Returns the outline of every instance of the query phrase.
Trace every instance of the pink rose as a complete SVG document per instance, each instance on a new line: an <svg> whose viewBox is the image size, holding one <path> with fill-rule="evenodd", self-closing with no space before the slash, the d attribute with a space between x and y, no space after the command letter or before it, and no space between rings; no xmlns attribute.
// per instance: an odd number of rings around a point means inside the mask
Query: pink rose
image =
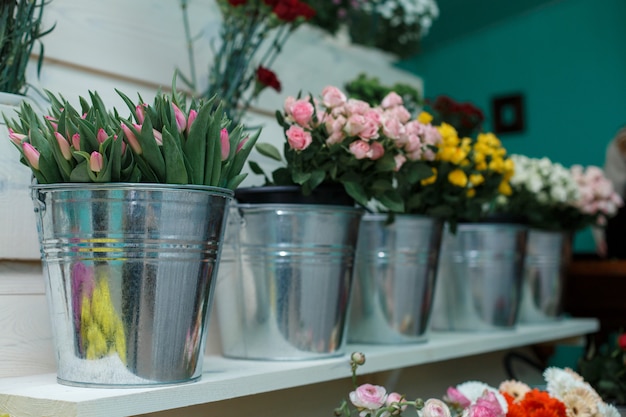
<svg viewBox="0 0 626 417"><path fill-rule="evenodd" d="M368 103L364 101L355 99L349 99L345 105L346 112L350 115L355 115L353 114L363 115L371 109Z"/></svg>
<svg viewBox="0 0 626 417"><path fill-rule="evenodd" d="M379 137L379 125L376 120L371 119L367 119L365 116L365 124L362 129L359 133L358 136L365 140L375 139Z"/></svg>
<svg viewBox="0 0 626 417"><path fill-rule="evenodd" d="M402 123L406 123L411 119L411 115L405 107L401 106L396 106L385 111L385 112L384 116L387 117L396 118Z"/></svg>
<svg viewBox="0 0 626 417"><path fill-rule="evenodd" d="M447 405L442 401L438 399L433 399L432 398L425 401L422 411L421 417L450 417L451 415L450 411Z"/></svg>
<svg viewBox="0 0 626 417"><path fill-rule="evenodd" d="M365 128L367 121L363 115L354 114L354 115L349 116L345 125L344 128L345 133L349 136L355 136L360 134Z"/></svg>
<svg viewBox="0 0 626 417"><path fill-rule="evenodd" d="M325 143L330 146L331 145L341 143L346 137L346 135L341 131L335 131L326 139Z"/></svg>
<svg viewBox="0 0 626 417"><path fill-rule="evenodd" d="M437 145L442 142L442 137L438 129L431 125L426 125L423 129L422 137L425 144L432 145Z"/></svg>
<svg viewBox="0 0 626 417"><path fill-rule="evenodd" d="M297 100L292 104L290 109L291 117L297 124L304 127L308 127L314 113L314 108L312 104L306 99Z"/></svg>
<svg viewBox="0 0 626 417"><path fill-rule="evenodd" d="M371 148L370 144L363 140L356 140L349 145L349 151L354 155L356 159L363 159L368 158L368 153L370 152Z"/></svg>
<svg viewBox="0 0 626 417"><path fill-rule="evenodd" d="M421 139L416 135L409 135L406 142L404 147L407 152L413 152L417 150L421 150L422 144Z"/></svg>
<svg viewBox="0 0 626 417"><path fill-rule="evenodd" d="M463 408L468 407L471 403L470 399L469 399L457 389L454 387L449 387L446 392L446 396L448 401L452 403L457 404Z"/></svg>
<svg viewBox="0 0 626 417"><path fill-rule="evenodd" d="M385 119L382 125L383 133L385 136L391 138L389 139L397 140L401 138L405 131L404 125L397 119L393 118L389 119Z"/></svg>
<svg viewBox="0 0 626 417"><path fill-rule="evenodd" d="M310 133L306 131L301 127L296 125L292 125L286 132L287 139L289 144L291 148L297 151L301 151L306 149L312 142L312 137Z"/></svg>
<svg viewBox="0 0 626 417"><path fill-rule="evenodd" d="M344 93L340 91L337 87L331 86L326 86L322 91L322 99L323 105L330 109L340 106L346 103L347 98Z"/></svg>
<svg viewBox="0 0 626 417"><path fill-rule="evenodd" d="M370 384L364 384L357 387L355 391L350 392L349 396L350 400L355 407L371 410L376 410L382 407L385 403L386 395L386 391L384 387Z"/></svg>
<svg viewBox="0 0 626 417"><path fill-rule="evenodd" d="M395 169L394 169L396 172L400 170L403 165L406 161L407 159L404 155L400 154L394 156L395 165L396 165Z"/></svg>
<svg viewBox="0 0 626 417"><path fill-rule="evenodd" d="M324 121L325 126L328 134L332 134L339 131L343 131L343 129L347 121L345 117L341 115L334 117L332 115L328 115Z"/></svg>
<svg viewBox="0 0 626 417"><path fill-rule="evenodd" d="M285 99L283 107L285 113L289 118L291 115L291 109L296 100L295 97L291 96L289 96Z"/></svg>
<svg viewBox="0 0 626 417"><path fill-rule="evenodd" d="M397 94L398 93L392 91L384 97L381 103L381 106L385 109L403 105L403 101L402 97Z"/></svg>
<svg viewBox="0 0 626 417"><path fill-rule="evenodd" d="M377 160L383 156L385 152L384 148L380 142L372 142L370 145L370 150L367 155L369 159L373 160Z"/></svg>

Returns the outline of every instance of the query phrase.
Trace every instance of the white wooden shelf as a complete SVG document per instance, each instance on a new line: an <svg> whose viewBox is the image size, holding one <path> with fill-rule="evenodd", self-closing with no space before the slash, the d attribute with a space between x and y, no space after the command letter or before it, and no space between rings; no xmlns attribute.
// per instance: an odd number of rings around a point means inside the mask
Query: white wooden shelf
<svg viewBox="0 0 626 417"><path fill-rule="evenodd" d="M349 345L344 356L329 359L281 362L236 360L215 356L205 356L203 376L200 381L187 384L152 388L130 389L78 388L57 384L55 374L0 379L0 414L9 413L11 417L30 417L43 415L53 417L123 417L201 404L349 377L350 373L348 357L351 352L358 351L365 353L367 360L366 366L360 368L360 373L372 373L491 352L592 333L598 330L599 326L597 319L565 319L554 323L535 325L521 325L514 330L480 333L452 332L431 332L428 342L420 344L385 346L381 345Z"/></svg>

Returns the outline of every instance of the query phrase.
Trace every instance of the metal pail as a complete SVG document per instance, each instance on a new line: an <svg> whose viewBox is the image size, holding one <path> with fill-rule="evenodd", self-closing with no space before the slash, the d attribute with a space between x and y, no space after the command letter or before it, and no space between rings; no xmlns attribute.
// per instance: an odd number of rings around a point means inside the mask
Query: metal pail
<svg viewBox="0 0 626 417"><path fill-rule="evenodd" d="M58 381L68 385L130 387L188 382L200 378L212 291L229 202L234 194L230 190L199 186L111 183L107 184L60 184L33 186L33 199L38 217L38 228L58 365Z"/></svg>
<svg viewBox="0 0 626 417"><path fill-rule="evenodd" d="M446 230L442 242L433 310L432 329L439 330L465 330L470 331L499 330L516 327L521 297L521 288L527 231L526 227L517 224L499 223L463 223L458 225L456 235Z"/></svg>
<svg viewBox="0 0 626 417"><path fill-rule="evenodd" d="M388 216L384 214L368 214L363 217L360 228L357 250L348 335L348 342L356 343L391 344L421 342L426 341L429 326L443 223L435 218L415 215L395 215L392 223L388 223Z"/></svg>
<svg viewBox="0 0 626 417"><path fill-rule="evenodd" d="M569 232L555 231L547 231L536 229L529 229L524 268L524 276L519 321L526 324L547 322L558 320L562 312L562 299L565 274L571 259L571 236Z"/></svg>
<svg viewBox="0 0 626 417"><path fill-rule="evenodd" d="M294 204L239 204L232 208L226 234L227 243L222 259L216 291L216 306L221 336L223 354L228 357L270 360L296 360L322 358L341 355L345 344L344 336L350 297L354 256L362 210L343 206Z"/></svg>

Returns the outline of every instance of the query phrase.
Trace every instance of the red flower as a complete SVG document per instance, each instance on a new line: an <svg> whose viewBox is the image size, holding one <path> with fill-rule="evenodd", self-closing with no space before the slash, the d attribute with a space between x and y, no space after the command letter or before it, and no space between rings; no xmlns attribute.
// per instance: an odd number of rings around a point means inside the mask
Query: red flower
<svg viewBox="0 0 626 417"><path fill-rule="evenodd" d="M307 4L299 1L300 0L281 0L275 1L269 0L265 0L266 4L274 3L273 10L274 14L281 20L287 22L292 22L301 17L307 20L311 19L315 14L315 10Z"/></svg>
<svg viewBox="0 0 626 417"><path fill-rule="evenodd" d="M626 333L622 333L618 338L617 343L618 341L618 345L622 350L626 351Z"/></svg>
<svg viewBox="0 0 626 417"><path fill-rule="evenodd" d="M281 84L277 77L275 73L269 69L261 66L257 68L256 78L257 76L257 82L265 86L268 86L274 89L278 92L281 92Z"/></svg>
<svg viewBox="0 0 626 417"><path fill-rule="evenodd" d="M246 4L247 2L247 0L228 0L229 4L235 7Z"/></svg>

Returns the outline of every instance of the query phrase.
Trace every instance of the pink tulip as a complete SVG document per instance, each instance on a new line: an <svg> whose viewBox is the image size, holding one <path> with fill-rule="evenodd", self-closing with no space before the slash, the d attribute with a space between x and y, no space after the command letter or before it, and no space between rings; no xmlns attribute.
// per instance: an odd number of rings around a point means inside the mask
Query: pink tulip
<svg viewBox="0 0 626 417"><path fill-rule="evenodd" d="M26 139L27 137L26 135L17 133L15 132L10 128L8 128L9 134L9 139L14 143L19 146L21 146L22 141Z"/></svg>
<svg viewBox="0 0 626 417"><path fill-rule="evenodd" d="M163 144L162 133L158 131L155 129L153 129L153 134L155 138L155 140L158 146L162 146Z"/></svg>
<svg viewBox="0 0 626 417"><path fill-rule="evenodd" d="M189 113L187 122L186 133L189 134L191 127L197 117L198 113L196 110L193 109L189 111Z"/></svg>
<svg viewBox="0 0 626 417"><path fill-rule="evenodd" d="M175 116L176 121L178 129L179 132L183 132L185 130L187 123L186 117L184 113L182 111L176 104L172 103L172 106L174 110Z"/></svg>
<svg viewBox="0 0 626 417"><path fill-rule="evenodd" d="M237 144L236 153L238 153L242 149L245 144L249 139L249 137L245 137L244 139L240 141L238 145Z"/></svg>
<svg viewBox="0 0 626 417"><path fill-rule="evenodd" d="M89 162L90 168L93 172L100 172L103 168L103 155L98 152L95 151L91 153L91 154Z"/></svg>
<svg viewBox="0 0 626 417"><path fill-rule="evenodd" d="M80 151L80 135L79 133L75 133L72 137L72 146L73 146L75 150Z"/></svg>
<svg viewBox="0 0 626 417"><path fill-rule="evenodd" d="M68 161L72 159L72 154L68 140L61 134L59 132L55 132L55 137L56 139L62 154L64 158Z"/></svg>
<svg viewBox="0 0 626 417"><path fill-rule="evenodd" d="M22 145L23 152L26 159L33 169L39 170L39 162L40 154L29 142L24 142Z"/></svg>
<svg viewBox="0 0 626 417"><path fill-rule="evenodd" d="M228 157L230 152L230 148L229 135L227 129L223 128L220 133L221 156L221 160L224 161L229 158Z"/></svg>
<svg viewBox="0 0 626 417"><path fill-rule="evenodd" d="M134 133L126 124L122 122L121 127L125 135L127 141L131 148L135 153L139 155L142 154L142 149ZM134 125L135 129L137 125Z"/></svg>
<svg viewBox="0 0 626 417"><path fill-rule="evenodd" d="M102 144L108 137L109 136L103 128L100 128L97 133L97 139L98 143Z"/></svg>
<svg viewBox="0 0 626 417"><path fill-rule="evenodd" d="M142 103L137 105L135 109L136 111L136 118L139 124L143 124L145 119L145 109L148 105L146 103Z"/></svg>
<svg viewBox="0 0 626 417"><path fill-rule="evenodd" d="M55 132L56 131L58 130L58 125L57 120L52 117L52 116L47 115L43 117L50 122L49 123L52 125L52 126Z"/></svg>

